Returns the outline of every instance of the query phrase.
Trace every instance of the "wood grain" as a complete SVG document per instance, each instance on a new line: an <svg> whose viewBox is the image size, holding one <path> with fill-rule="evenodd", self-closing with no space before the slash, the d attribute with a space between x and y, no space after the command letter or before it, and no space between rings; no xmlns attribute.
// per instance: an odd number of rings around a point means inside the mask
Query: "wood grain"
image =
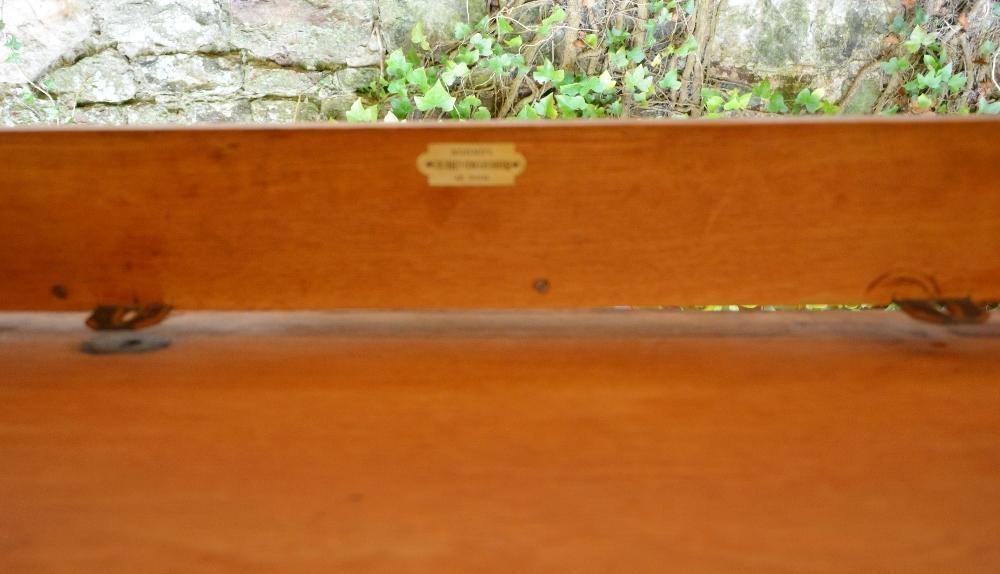
<svg viewBox="0 0 1000 574"><path fill-rule="evenodd" d="M995 324L970 330L948 330L917 324L897 314L745 315L555 314L531 315L180 315L153 332L174 338L171 349L148 355L97 357L80 354L81 318L0 317L0 571L12 574L175 572L665 572L996 572L1000 566L1000 332Z"/></svg>
<svg viewBox="0 0 1000 574"><path fill-rule="evenodd" d="M897 294L892 287L869 288L884 275L918 278L941 296L1000 300L1000 122L994 120L866 121L764 123L659 122L536 125L504 124L355 128L235 129L0 132L4 190L0 199L0 309L83 310L100 304L165 303L186 309L407 308L519 308L718 304L883 303L895 296L927 297L927 288ZM431 188L414 163L432 142L513 142L528 164L514 188ZM548 290L534 288L544 278Z"/></svg>

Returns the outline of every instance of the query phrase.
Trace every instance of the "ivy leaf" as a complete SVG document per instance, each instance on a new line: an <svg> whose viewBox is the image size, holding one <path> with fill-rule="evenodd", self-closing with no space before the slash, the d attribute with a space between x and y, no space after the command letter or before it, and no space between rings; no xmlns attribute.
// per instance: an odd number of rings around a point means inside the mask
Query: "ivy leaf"
<svg viewBox="0 0 1000 574"><path fill-rule="evenodd" d="M703 104L708 112L713 113L720 111L725 102L725 100L717 90L707 88L703 88L701 93Z"/></svg>
<svg viewBox="0 0 1000 574"><path fill-rule="evenodd" d="M401 49L397 49L390 54L386 61L386 72L393 78L405 78L414 67L408 60Z"/></svg>
<svg viewBox="0 0 1000 574"><path fill-rule="evenodd" d="M407 80L410 84L418 87L421 91L426 92L430 87L429 79L426 68L422 67L411 70L407 75Z"/></svg>
<svg viewBox="0 0 1000 574"><path fill-rule="evenodd" d="M514 33L513 27L510 23L507 18L500 14L497 19L497 33L501 36Z"/></svg>
<svg viewBox="0 0 1000 574"><path fill-rule="evenodd" d="M615 69L621 69L628 66L628 54L624 47L620 47L615 51L609 53L608 57L610 66Z"/></svg>
<svg viewBox="0 0 1000 574"><path fill-rule="evenodd" d="M892 75L904 71L909 68L909 64L907 60L895 57L892 57L889 61L883 62L881 65L883 70L888 74Z"/></svg>
<svg viewBox="0 0 1000 574"><path fill-rule="evenodd" d="M0 47L5 49L0 51L0 57L3 63L16 63L20 61L21 52L20 51L23 46L21 42L14 35L7 35L4 44ZM4 38L1 34L0 38ZM3 54L5 50L7 53Z"/></svg>
<svg viewBox="0 0 1000 574"><path fill-rule="evenodd" d="M599 38L595 33L590 33L585 36L583 40L584 44L588 46L589 48L594 49L598 46Z"/></svg>
<svg viewBox="0 0 1000 574"><path fill-rule="evenodd" d="M617 83L611 76L609 71L605 70L598 78L598 82L594 90L595 91L602 94L606 94L614 92L617 85Z"/></svg>
<svg viewBox="0 0 1000 574"><path fill-rule="evenodd" d="M549 16L543 19L537 33L538 37L547 37L551 32L553 25L564 22L567 13L560 7L554 10Z"/></svg>
<svg viewBox="0 0 1000 574"><path fill-rule="evenodd" d="M681 46L675 49L674 53L675 53L680 57L685 57L689 55L698 49L698 43L697 39L690 35Z"/></svg>
<svg viewBox="0 0 1000 574"><path fill-rule="evenodd" d="M575 117L577 112L584 110L588 107L588 104L583 96L575 96L561 95L562 94L554 96L564 116Z"/></svg>
<svg viewBox="0 0 1000 574"><path fill-rule="evenodd" d="M938 90L942 83L942 76L931 72L926 74L918 74L916 78L918 86L927 89L934 90Z"/></svg>
<svg viewBox="0 0 1000 574"><path fill-rule="evenodd" d="M658 85L661 89L674 91L678 90L682 84L678 77L678 71L676 68L672 68L661 80Z"/></svg>
<svg viewBox="0 0 1000 574"><path fill-rule="evenodd" d="M386 88L387 93L400 96L406 97L408 94L407 86L407 82L403 79L397 79L391 81Z"/></svg>
<svg viewBox="0 0 1000 574"><path fill-rule="evenodd" d="M765 79L754 85L751 94L763 100L768 100L772 97L774 93L771 85L770 80Z"/></svg>
<svg viewBox="0 0 1000 574"><path fill-rule="evenodd" d="M992 102L988 102L983 96L978 100L977 109L977 113L981 114L996 115L1000 115L1000 101Z"/></svg>
<svg viewBox="0 0 1000 574"><path fill-rule="evenodd" d="M931 97L926 94L922 94L917 98L916 103L918 108L925 111L929 110L934 106L934 101Z"/></svg>
<svg viewBox="0 0 1000 574"><path fill-rule="evenodd" d="M550 82L555 85L557 85L565 80L565 71L560 69L556 69L551 61L547 57L542 66L538 66L533 74L533 78L540 84L545 84Z"/></svg>
<svg viewBox="0 0 1000 574"><path fill-rule="evenodd" d="M533 106L529 105L524 105L518 113L516 117L519 119L527 120L531 120L540 119L541 115L537 112Z"/></svg>
<svg viewBox="0 0 1000 574"><path fill-rule="evenodd" d="M455 108L456 98L450 95L442 83L440 78L431 89L427 91L423 97L417 95L414 99L418 110L425 112L435 109L439 109L444 112L450 112Z"/></svg>
<svg viewBox="0 0 1000 574"><path fill-rule="evenodd" d="M920 50L921 48L929 46L934 43L936 39L936 35L932 33L928 33L922 26L916 26L911 33L909 38L904 44L908 52L912 54Z"/></svg>
<svg viewBox="0 0 1000 574"><path fill-rule="evenodd" d="M486 62L486 67L495 74L500 75L504 74L514 66L514 56L506 53L501 55L496 55L490 58Z"/></svg>
<svg viewBox="0 0 1000 574"><path fill-rule="evenodd" d="M363 123L376 122L378 119L378 106L365 106L359 97L352 105L352 106L346 113L346 118L348 122L355 123Z"/></svg>
<svg viewBox="0 0 1000 574"><path fill-rule="evenodd" d="M644 102L649 94L652 90L653 78L647 74L649 73L644 66L640 65L635 68L624 76L624 84L627 90L631 91L635 100L639 102Z"/></svg>
<svg viewBox="0 0 1000 574"><path fill-rule="evenodd" d="M533 106L535 111L539 117L544 117L550 119L556 119L558 116L558 111L552 94L549 94L537 102Z"/></svg>
<svg viewBox="0 0 1000 574"><path fill-rule="evenodd" d="M649 48L656 44L656 31L657 23L655 19L650 19L646 21L645 28L645 43L644 48L648 49Z"/></svg>
<svg viewBox="0 0 1000 574"><path fill-rule="evenodd" d="M812 91L805 87L796 97L795 104L803 107L810 113L814 113L822 107L822 93L820 90Z"/></svg>
<svg viewBox="0 0 1000 574"><path fill-rule="evenodd" d="M738 91L734 91L727 102L724 104L723 109L726 111L744 110L748 107L753 94L749 92L742 94Z"/></svg>
<svg viewBox="0 0 1000 574"><path fill-rule="evenodd" d="M384 123L400 123L400 120L391 110L386 113L386 115L383 120Z"/></svg>
<svg viewBox="0 0 1000 574"><path fill-rule="evenodd" d="M429 41L424 32L424 27L422 22L417 22L411 32L411 39L414 45L421 47L425 51L430 49Z"/></svg>
<svg viewBox="0 0 1000 574"><path fill-rule="evenodd" d="M461 119L470 119L476 109L481 106L482 102L479 98L473 95L469 95L464 98L455 106L454 115Z"/></svg>
<svg viewBox="0 0 1000 574"><path fill-rule="evenodd" d="M478 63L481 56L478 50L470 48L466 46L462 46L453 56L453 60L457 62L464 63L467 65L472 66Z"/></svg>
<svg viewBox="0 0 1000 574"><path fill-rule="evenodd" d="M898 35L902 35L906 28L906 21L902 14L897 14L894 18L890 28L892 32Z"/></svg>
<svg viewBox="0 0 1000 574"><path fill-rule="evenodd" d="M464 22L459 21L454 24L454 38L457 40L463 40L467 38L472 32L472 26Z"/></svg>
<svg viewBox="0 0 1000 574"><path fill-rule="evenodd" d="M389 101L393 114L398 118L407 118L413 111L413 106L408 97L396 97L398 98L393 98Z"/></svg>
<svg viewBox="0 0 1000 574"><path fill-rule="evenodd" d="M505 41L505 44L509 47L513 49L520 48L523 44L523 38L519 35L511 38Z"/></svg>
<svg viewBox="0 0 1000 574"><path fill-rule="evenodd" d="M472 118L474 120L487 120L491 119L490 111L486 108L481 106L473 113Z"/></svg>
<svg viewBox="0 0 1000 574"><path fill-rule="evenodd" d="M625 45L630 36L629 32L626 29L612 28L606 31L607 41L610 50L614 50Z"/></svg>
<svg viewBox="0 0 1000 574"><path fill-rule="evenodd" d="M559 93L567 96L582 95L584 96L592 92L597 81L596 77L577 82L561 84L558 88Z"/></svg>
<svg viewBox="0 0 1000 574"><path fill-rule="evenodd" d="M639 64L643 62L646 57L645 53L641 47L635 47L627 52L628 60L635 64Z"/></svg>
<svg viewBox="0 0 1000 574"><path fill-rule="evenodd" d="M957 94L963 89L964 89L967 82L967 78L965 74L960 73L952 76L948 81L948 86L952 94Z"/></svg>
<svg viewBox="0 0 1000 574"><path fill-rule="evenodd" d="M493 42L492 38L486 37L479 33L475 33L469 40L470 45L479 53L481 57L488 57L493 55Z"/></svg>
<svg viewBox="0 0 1000 574"><path fill-rule="evenodd" d="M441 74L441 79L447 86L451 86L463 78L469 75L470 70L465 63L457 63L450 61L445 65L446 69Z"/></svg>
<svg viewBox="0 0 1000 574"><path fill-rule="evenodd" d="M780 93L774 93L768 100L767 110L772 113L776 113L781 114L788 113L789 109L785 102L784 95Z"/></svg>

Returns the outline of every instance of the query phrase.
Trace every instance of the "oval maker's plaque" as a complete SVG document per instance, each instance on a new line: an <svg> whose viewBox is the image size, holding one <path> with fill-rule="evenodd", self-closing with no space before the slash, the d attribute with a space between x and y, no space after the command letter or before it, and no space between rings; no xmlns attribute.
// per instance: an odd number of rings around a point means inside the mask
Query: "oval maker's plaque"
<svg viewBox="0 0 1000 574"><path fill-rule="evenodd" d="M513 186L516 182L516 177L525 171L527 159L516 150L515 144L509 143L436 143L428 145L428 150L417 158L417 169L427 176L429 185L435 187L496 186Z"/></svg>

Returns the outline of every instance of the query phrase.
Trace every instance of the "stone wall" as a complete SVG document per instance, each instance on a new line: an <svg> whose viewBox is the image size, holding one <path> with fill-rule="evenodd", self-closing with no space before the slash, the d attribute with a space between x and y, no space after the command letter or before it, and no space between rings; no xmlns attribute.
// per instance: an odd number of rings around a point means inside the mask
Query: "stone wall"
<svg viewBox="0 0 1000 574"><path fill-rule="evenodd" d="M431 34L443 34L455 20L476 20L486 13L491 0L1 0L6 28L22 42L19 62L0 64L0 124L58 121L117 124L311 121L341 118L356 97L356 91L370 83L384 54L407 42L412 25L419 20ZM698 0L695 18L700 44L698 67L709 81L747 84L765 77L786 84L819 87L851 113L867 113L887 80L877 65L892 15L900 9L898 0ZM585 11L580 22L594 27L614 7L631 6L640 0L584 0L573 5ZM981 23L990 18L988 3L980 0L972 4L986 9L969 13Z"/></svg>
<svg viewBox="0 0 1000 574"><path fill-rule="evenodd" d="M238 122L274 122L339 118L355 98L355 91L369 83L383 52L401 45L418 19L429 31L442 30L458 19L479 18L485 14L485 0L183 0L1 0L7 31L22 43L17 61L0 64L0 122L7 125L57 119L82 123L143 124L149 123ZM2 63L11 54L9 49L0 56ZM43 92L54 97L52 105Z"/></svg>

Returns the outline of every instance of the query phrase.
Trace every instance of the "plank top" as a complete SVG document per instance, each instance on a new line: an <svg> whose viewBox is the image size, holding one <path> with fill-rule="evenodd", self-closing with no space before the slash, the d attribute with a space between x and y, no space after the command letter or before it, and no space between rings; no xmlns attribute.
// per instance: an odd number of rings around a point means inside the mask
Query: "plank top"
<svg viewBox="0 0 1000 574"><path fill-rule="evenodd" d="M0 202L0 309L81 310L100 304L165 303L188 309L261 309L536 308L718 304L885 303L895 296L1000 298L1000 122L993 120L865 120L846 121L752 122L685 122L449 125L363 128L343 127L0 132L0 157L4 158L4 188ZM432 187L417 162L433 144L479 143L511 145L526 163L512 187Z"/></svg>
<svg viewBox="0 0 1000 574"><path fill-rule="evenodd" d="M1000 559L1000 335L995 324L959 331L923 326L897 314L749 315L606 314L420 314L272 315L182 314L152 331L173 338L171 349L148 355L97 357L79 353L82 317L0 316L0 571L13 573L254 572L663 572L665 567L681 572L996 572Z"/></svg>

